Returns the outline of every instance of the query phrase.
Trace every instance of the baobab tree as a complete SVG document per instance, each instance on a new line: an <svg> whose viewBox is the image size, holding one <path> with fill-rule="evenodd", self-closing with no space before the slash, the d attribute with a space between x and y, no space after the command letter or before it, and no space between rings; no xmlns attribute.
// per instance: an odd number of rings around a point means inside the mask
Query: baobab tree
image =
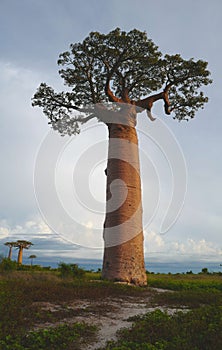
<svg viewBox="0 0 222 350"><path fill-rule="evenodd" d="M18 264L22 264L23 254L23 249L29 249L33 244L32 242L24 240L17 240L15 243L15 247L17 247L18 251L18 258L17 260Z"/></svg>
<svg viewBox="0 0 222 350"><path fill-rule="evenodd" d="M30 255L29 258L30 260L31 258L31 267L33 264L33 259L36 259L37 257L37 256L33 254L34 255Z"/></svg>
<svg viewBox="0 0 222 350"><path fill-rule="evenodd" d="M128 32L122 31L118 28L107 34L92 32L80 43L71 44L69 51L62 53L59 57L58 64L61 68L59 73L68 89L62 92L55 92L53 88L44 83L40 85L33 98L33 106L42 107L44 113L48 118L52 128L62 135L71 135L79 133L81 125L94 118L108 126L109 137L108 160L105 172L107 176L106 205L106 215L104 225L104 239L105 243L102 275L105 279L124 281L144 286L147 282L144 261L141 192L141 185L139 168L138 143L136 128L137 116L145 109L151 122L155 120L152 114L152 108L156 101L162 101L166 115L172 114L174 118L180 121L187 120L194 117L196 111L204 106L208 99L200 89L204 85L211 83L206 61L193 59L185 60L178 54L163 56L152 40L148 38L146 33L135 29Z"/></svg>
<svg viewBox="0 0 222 350"><path fill-rule="evenodd" d="M8 242L4 243L5 245L9 247L8 259L10 259L11 261L12 255L12 248L16 246L16 242L10 241L12 242Z"/></svg>

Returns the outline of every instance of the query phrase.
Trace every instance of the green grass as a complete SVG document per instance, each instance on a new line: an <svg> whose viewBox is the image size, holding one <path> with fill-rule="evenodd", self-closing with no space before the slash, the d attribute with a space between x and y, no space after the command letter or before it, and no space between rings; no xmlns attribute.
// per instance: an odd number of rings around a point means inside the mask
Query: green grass
<svg viewBox="0 0 222 350"><path fill-rule="evenodd" d="M180 275L148 274L148 288L142 288L102 281L99 273L88 272L76 274L76 267L67 270L65 265L65 272L57 269L52 270L38 269L15 269L3 270L0 274L0 350L4 350L67 349L87 349L88 345L95 340L97 330L92 324L71 322L64 324L64 320L72 320L76 316L86 316L91 313L97 317L114 310L110 309L109 300L113 298L141 300L148 297L149 302L146 307L184 308L191 310L185 313L177 312L172 316L158 310L141 317L134 317L132 328L119 332L117 342L109 342L104 349L109 350L189 350L216 350L222 348L221 330L222 326L222 276L218 274L195 274ZM68 306L83 300L93 302L86 308L72 308ZM48 303L57 307L55 311L42 307L42 303ZM162 288L169 291L159 293L153 291L150 287ZM42 326L47 322L48 326Z"/></svg>
<svg viewBox="0 0 222 350"><path fill-rule="evenodd" d="M117 285L110 282L98 281L92 278L92 273L85 274L83 279L60 276L59 271L27 271L21 270L0 274L0 350L14 350L27 349L36 349L34 346L35 341L33 337L37 337L47 344L52 340L44 340L46 335L55 342L55 346L50 343L50 349L69 349L68 346L57 345L58 341L55 335L58 333L60 328L47 329L45 332L41 331L33 333L28 333L34 328L46 322L54 323L61 322L65 319L70 319L76 316L86 314L92 312L98 316L102 313L111 311L106 304L106 298L115 297L139 296L143 291L139 288L134 288L124 285ZM80 300L85 300L98 301L103 307L97 306L86 309L76 308L69 308L69 305ZM94 339L95 329L90 325L85 324L83 333L79 335L89 342ZM57 310L53 312L47 309L42 308L41 303L48 303L58 306ZM69 326L71 334L75 324ZM38 349L49 349L48 347L41 346ZM91 336L86 337L87 330ZM29 345L26 344L26 340L29 339ZM73 340L70 338L69 342L72 344ZM59 344L62 344L62 340L59 340ZM31 348L30 342L34 343ZM74 346L70 348L76 349Z"/></svg>
<svg viewBox="0 0 222 350"><path fill-rule="evenodd" d="M172 290L187 290L216 289L222 291L222 275L220 274L181 274L174 274L176 275L168 274L148 274L148 283L150 287L162 288Z"/></svg>
<svg viewBox="0 0 222 350"><path fill-rule="evenodd" d="M222 292L218 290L212 288L212 289L209 288L205 290L202 289L200 290L193 289L170 292L162 293L157 293L153 296L152 301L152 306L166 306L172 308L178 308L182 307L191 308L195 308L200 307L205 305L218 306L222 305Z"/></svg>
<svg viewBox="0 0 222 350"><path fill-rule="evenodd" d="M0 340L0 349L9 350L44 350L48 349L53 350L69 349L75 350L79 350L80 346L86 344L88 337L92 342L92 337L96 337L95 336L96 327L83 323L74 323L76 324L68 325L62 324L58 326L40 330L36 331L32 331L25 335L18 337L13 337L9 335L4 338Z"/></svg>
<svg viewBox="0 0 222 350"><path fill-rule="evenodd" d="M146 307L154 306L175 309L174 314L169 314L158 309L141 316L134 317L128 320L133 321L133 326L128 329L123 329L118 332L118 340L109 342L101 350L216 350L222 349L222 276L218 274L179 275L149 274L148 279L149 287L163 288L170 292L153 293L150 303ZM184 311L176 311L181 308Z"/></svg>
<svg viewBox="0 0 222 350"><path fill-rule="evenodd" d="M218 306L222 305L222 276L219 274L200 274L196 275L192 274L185 275L181 274L171 275L167 275L161 274L155 275L151 274L153 275L148 275L149 287L162 288L170 291L169 292L161 293L156 293L152 300L153 305L176 307L184 306L190 308L198 307L206 305Z"/></svg>
<svg viewBox="0 0 222 350"><path fill-rule="evenodd" d="M109 342L102 350L192 350L218 350L222 348L222 307L209 307L196 309L186 313L178 312L171 316L159 310L149 313L141 317L134 317L135 322L131 329L124 329L118 332L118 342Z"/></svg>

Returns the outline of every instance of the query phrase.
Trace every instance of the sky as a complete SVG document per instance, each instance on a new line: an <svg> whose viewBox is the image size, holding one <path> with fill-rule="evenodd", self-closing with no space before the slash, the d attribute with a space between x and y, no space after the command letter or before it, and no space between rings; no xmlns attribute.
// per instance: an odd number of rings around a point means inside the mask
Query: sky
<svg viewBox="0 0 222 350"><path fill-rule="evenodd" d="M77 137L62 141L50 131L46 118L40 109L31 107L31 99L40 83L45 82L59 91L65 88L58 73L57 60L60 53L68 50L71 43L80 42L92 31L107 33L117 27L127 31L135 28L146 32L164 54L180 53L184 59L194 58L208 61L213 83L204 89L209 100L204 109L199 111L192 121L179 123L163 113L162 105L158 103L154 110L157 120L155 126L142 114L138 123L138 132L140 145L143 194L145 249L146 259L152 261L209 261L222 262L222 211L222 167L221 156L222 142L221 93L222 89L221 68L222 43L219 38L222 28L221 16L222 4L220 0L192 0L183 1L173 0L156 2L148 0L124 0L120 1L84 0L80 2L75 0L0 0L0 40L1 44L0 59L0 151L0 254L8 254L3 242L25 238L35 244L25 255L36 254L40 262L47 259L55 261L82 258L101 258L103 250L102 231L105 202L105 177L104 172L107 149L107 132L104 126L91 124ZM63 214L57 215L55 200L48 191L51 155L45 141L54 142L55 137L60 152L55 164L54 176L57 198L64 212L72 213L76 226L73 232L62 228ZM178 205L168 231L161 230L161 224L170 202L174 185ZM164 131L167 138L176 148L167 151L161 140L162 150L152 140L152 136L160 129ZM91 209L88 203L78 201L81 191L85 186L100 207ZM89 159L93 153L96 166L89 169ZM44 164L39 165L41 151L46 157ZM84 184L84 173L89 170L88 184ZM178 162L182 162L183 172L180 174ZM97 150L101 151L100 158L96 159ZM38 182L40 176L43 182Z"/></svg>

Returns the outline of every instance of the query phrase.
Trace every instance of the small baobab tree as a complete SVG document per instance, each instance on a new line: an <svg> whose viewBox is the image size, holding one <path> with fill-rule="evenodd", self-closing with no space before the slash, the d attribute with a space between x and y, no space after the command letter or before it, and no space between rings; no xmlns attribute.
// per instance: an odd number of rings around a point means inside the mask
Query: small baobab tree
<svg viewBox="0 0 222 350"><path fill-rule="evenodd" d="M33 264L33 259L36 259L37 257L37 256L33 254L34 255L30 255L29 258L31 261L31 267Z"/></svg>
<svg viewBox="0 0 222 350"><path fill-rule="evenodd" d="M23 254L23 249L29 249L33 244L32 242L24 240L17 240L15 243L15 248L16 246L19 251L18 252L18 258L17 260L18 264L22 264Z"/></svg>
<svg viewBox="0 0 222 350"><path fill-rule="evenodd" d="M8 258L9 259L11 260L12 256L12 248L16 246L16 242L12 241L10 242L3 243L5 244L5 245L9 247Z"/></svg>
<svg viewBox="0 0 222 350"><path fill-rule="evenodd" d="M103 278L133 283L139 285L145 285L147 281L144 261L141 192L138 145L136 126L138 114L145 110L150 120L154 121L152 110L153 105L160 100L163 104L165 113L180 121L193 118L196 111L204 106L208 99L200 89L204 85L211 84L210 73L207 69L207 62L193 59L185 60L179 54L163 55L146 33L135 29L127 32L116 29L107 34L93 32L80 43L71 44L70 50L61 54L58 63L61 68L59 72L69 90L58 93L51 87L44 83L40 85L33 98L33 106L41 106L53 129L59 132L62 136L77 134L80 130L80 126L93 118L107 126L109 135L109 143L107 169L106 214L104 225L104 239L105 247L102 274ZM116 203L122 203L117 208ZM115 196L111 195L115 189Z"/></svg>

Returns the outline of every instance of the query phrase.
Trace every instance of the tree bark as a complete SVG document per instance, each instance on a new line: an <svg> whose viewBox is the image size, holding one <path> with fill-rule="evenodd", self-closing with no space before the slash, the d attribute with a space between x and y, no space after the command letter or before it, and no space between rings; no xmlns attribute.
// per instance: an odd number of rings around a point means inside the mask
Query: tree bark
<svg viewBox="0 0 222 350"><path fill-rule="evenodd" d="M8 259L10 259L11 261L12 255L12 246L9 247Z"/></svg>
<svg viewBox="0 0 222 350"><path fill-rule="evenodd" d="M22 264L23 252L23 248L19 247L18 258L18 262L17 260L18 264Z"/></svg>
<svg viewBox="0 0 222 350"><path fill-rule="evenodd" d="M141 188L139 160L138 145L138 140L135 127L136 121L136 113L129 115L125 112L124 119L124 123L116 123L108 124L109 132L109 144L107 170L107 196L106 201L107 205L104 226L104 244L105 242L102 277L109 280L127 282L142 286L147 284L147 279L145 271L142 220L142 211Z"/></svg>

